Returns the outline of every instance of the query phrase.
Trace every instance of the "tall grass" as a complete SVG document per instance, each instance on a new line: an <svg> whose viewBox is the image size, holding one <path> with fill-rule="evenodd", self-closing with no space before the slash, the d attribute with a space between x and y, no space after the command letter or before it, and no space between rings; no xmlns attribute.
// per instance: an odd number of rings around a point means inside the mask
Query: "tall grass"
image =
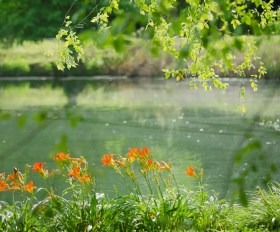
<svg viewBox="0 0 280 232"><path fill-rule="evenodd" d="M95 191L95 184L97 180L90 174L88 162L82 157L76 158L64 153L58 153L53 157L58 167L51 170L47 168L47 163L35 162L31 171L28 165L23 172L15 168L9 175L1 174L0 183L0 191L10 193L13 197L10 202L0 201L0 231L278 231L280 227L280 187L278 183L271 184L268 191L259 188L252 196L249 204L246 208L219 198L213 193L209 193L204 190L202 182L203 176L202 170L189 166L185 172L186 178L196 178L199 190L190 190L178 185L174 177L171 163L156 160L152 157L150 149L144 148L130 148L126 156L118 156L111 154L105 154L102 159L103 166L107 166L115 170L116 174L122 177L130 190L129 194L121 195L117 191L114 197L109 197ZM37 187L33 181L34 175L40 175L42 187ZM139 185L139 178L145 178L146 191L143 185ZM51 182L62 176L63 183ZM57 185L64 185L63 191L57 191Z"/></svg>

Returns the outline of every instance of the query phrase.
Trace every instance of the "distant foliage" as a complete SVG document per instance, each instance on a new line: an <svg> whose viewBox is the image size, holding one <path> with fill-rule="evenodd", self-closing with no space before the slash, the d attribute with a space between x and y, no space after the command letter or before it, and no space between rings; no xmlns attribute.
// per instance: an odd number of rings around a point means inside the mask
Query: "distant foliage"
<svg viewBox="0 0 280 232"><path fill-rule="evenodd" d="M72 0L66 0L62 1L56 0L51 0L47 1L39 0L34 1L28 0L23 1L17 0L0 0L0 23L1 29L0 38L0 42L4 42L6 44L11 44L14 42L21 42L27 40L37 41L43 38L53 38L57 32L57 28L60 27L63 20L65 14L72 2Z"/></svg>

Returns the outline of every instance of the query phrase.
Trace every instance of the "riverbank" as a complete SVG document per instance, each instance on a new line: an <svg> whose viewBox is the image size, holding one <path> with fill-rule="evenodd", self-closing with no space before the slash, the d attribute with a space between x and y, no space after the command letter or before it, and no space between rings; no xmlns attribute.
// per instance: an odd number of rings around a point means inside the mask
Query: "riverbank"
<svg viewBox="0 0 280 232"><path fill-rule="evenodd" d="M163 76L162 69L174 65L174 60L166 54L160 54L157 56L151 55L151 46L149 42L141 40L134 41L132 45L128 46L122 53L118 53L111 48L103 49L97 49L91 45L85 46L86 58L85 62L79 64L76 69L66 70L62 72L58 70L55 64L55 57L50 57L45 54L56 46L56 40L45 40L38 43L25 42L21 45L15 45L9 48L0 47L0 77L35 76L54 77L77 76L85 76L108 75L113 76L142 77L156 77ZM270 37L262 40L257 54L263 61L267 69L266 79L280 79L280 48L279 43L280 37ZM220 76L230 76L230 74L224 74Z"/></svg>

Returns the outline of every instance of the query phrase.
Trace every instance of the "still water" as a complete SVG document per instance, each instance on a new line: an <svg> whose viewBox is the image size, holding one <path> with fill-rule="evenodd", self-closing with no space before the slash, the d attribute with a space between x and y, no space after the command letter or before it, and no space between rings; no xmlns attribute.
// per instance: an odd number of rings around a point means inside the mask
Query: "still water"
<svg viewBox="0 0 280 232"><path fill-rule="evenodd" d="M208 190L215 190L225 197L234 187L233 179L243 173L246 177L246 188L250 190L269 179L279 181L280 147L280 85L276 83L261 82L259 91L255 93L251 90L247 81L229 80L230 89L226 91L216 90L209 91L189 89L187 81L181 82L169 81L162 79L140 79L134 80L123 78L114 79L108 78L95 79L85 78L69 78L59 80L0 80L0 172L10 172L15 166L24 171L25 164L31 164L37 161L52 163L50 156L59 150L66 150L73 156L83 156L88 160L90 168L95 176L97 190L109 194L115 191L113 186L116 185L120 192L124 191L121 180L109 168L103 167L100 161L103 154L114 154L125 155L130 147L140 147L145 146L152 150L154 159L168 161L172 163L178 183L189 188L194 188L197 184L196 180L183 174L188 165L203 168L204 172L203 180ZM244 102L247 107L247 113L242 115L238 109L240 86L247 86L246 95ZM260 145L255 147L256 143Z"/></svg>

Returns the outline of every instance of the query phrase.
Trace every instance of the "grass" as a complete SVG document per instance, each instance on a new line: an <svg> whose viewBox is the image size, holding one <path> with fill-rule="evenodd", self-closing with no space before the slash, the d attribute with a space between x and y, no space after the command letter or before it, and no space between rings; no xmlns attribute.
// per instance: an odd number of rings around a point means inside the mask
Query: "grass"
<svg viewBox="0 0 280 232"><path fill-rule="evenodd" d="M122 75L129 76L148 77L163 76L162 69L168 66L172 66L174 62L167 54L161 54L155 58L150 52L150 43L139 40L134 40L122 53L118 53L112 48L103 49L101 50L96 48L91 44L85 45L86 55L86 59L85 63L81 63L78 68L62 72L57 70L55 63L55 57L49 57L44 54L56 47L56 40L45 40L38 43L26 42L21 45L15 45L9 48L0 47L0 76L4 77L11 76L84 76L105 75L118 76ZM261 57L267 69L266 78L273 79L278 79L280 71L279 57L280 51L279 40L278 36L267 38L262 38L257 55Z"/></svg>
<svg viewBox="0 0 280 232"><path fill-rule="evenodd" d="M31 171L27 167L24 172L16 169L6 177L4 173L1 174L0 183L1 192L10 192L14 196L11 202L0 201L0 231L145 231L278 231L280 227L280 185L276 183L270 185L269 190L258 189L251 193L251 199L247 207L218 198L214 193L205 192L202 182L203 175L198 168L187 167L185 179L192 178L197 179L198 190L190 190L177 185L171 164L163 161L156 161L148 148L130 148L126 156L104 155L101 161L103 165L113 169L116 175L120 175L131 190L129 194L118 194L117 190L114 197L109 197L102 193L96 192L95 185L99 180L94 178L89 171L91 167L83 157L74 157L64 153L57 153L53 158L57 164L56 169L48 169L48 163L35 162ZM63 179L65 187L61 192L56 191L56 186L51 182L59 176ZM139 185L138 178L144 178L148 192L143 191L144 186ZM41 177L40 184L36 187L32 181L37 174Z"/></svg>

